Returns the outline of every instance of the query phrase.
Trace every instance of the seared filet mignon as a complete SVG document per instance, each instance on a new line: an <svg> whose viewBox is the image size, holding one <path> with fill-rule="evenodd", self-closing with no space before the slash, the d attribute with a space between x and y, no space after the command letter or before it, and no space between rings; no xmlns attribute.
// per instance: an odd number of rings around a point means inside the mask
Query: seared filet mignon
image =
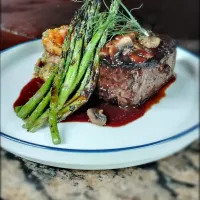
<svg viewBox="0 0 200 200"><path fill-rule="evenodd" d="M132 40L132 42L127 38L125 42L126 47L121 50L117 47L116 49L116 43L119 38L110 44L106 44L102 50L101 57L101 65L100 69L99 80L97 84L97 92L100 98L106 101L113 103L117 103L118 105L123 107L128 106L137 106L141 104L155 93L167 82L174 76L174 69L176 57L176 48L175 41L169 37L160 35L158 35L152 44L147 44L145 39L141 41ZM154 48L148 48L152 46Z"/></svg>

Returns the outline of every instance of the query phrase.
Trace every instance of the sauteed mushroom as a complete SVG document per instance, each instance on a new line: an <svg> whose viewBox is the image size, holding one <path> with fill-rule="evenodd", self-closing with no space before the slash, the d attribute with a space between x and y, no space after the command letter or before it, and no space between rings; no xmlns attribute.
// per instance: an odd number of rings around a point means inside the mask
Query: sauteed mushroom
<svg viewBox="0 0 200 200"><path fill-rule="evenodd" d="M95 108L91 108L87 110L87 114L89 118L90 121L94 124L99 125L97 126L102 126L106 125L107 119L107 117L103 114L103 110L101 109Z"/></svg>
<svg viewBox="0 0 200 200"><path fill-rule="evenodd" d="M141 44L145 47L150 48L154 48L158 47L161 41L162 40L158 37L154 36L150 36L146 37L148 36L144 36L139 39L140 44Z"/></svg>

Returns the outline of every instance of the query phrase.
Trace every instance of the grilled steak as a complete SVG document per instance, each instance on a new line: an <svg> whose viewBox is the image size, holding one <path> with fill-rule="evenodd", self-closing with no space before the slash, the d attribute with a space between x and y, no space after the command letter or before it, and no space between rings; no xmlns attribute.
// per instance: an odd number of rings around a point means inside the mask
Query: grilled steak
<svg viewBox="0 0 200 200"><path fill-rule="evenodd" d="M97 92L100 98L104 100L113 103L117 103L120 107L131 106L137 106L141 104L155 93L167 82L174 76L174 70L176 55L176 46L174 40L167 36L160 35L152 42L155 42L151 44L147 44L145 39L139 42L133 41L132 45L126 38L126 42L127 47L123 47L123 51L121 51L118 45L117 49L119 50L116 55L117 50L113 47L117 41L117 40L109 46L110 45L106 44L102 51L101 56L101 65L100 69L99 80L97 84ZM148 48L152 46L154 48Z"/></svg>

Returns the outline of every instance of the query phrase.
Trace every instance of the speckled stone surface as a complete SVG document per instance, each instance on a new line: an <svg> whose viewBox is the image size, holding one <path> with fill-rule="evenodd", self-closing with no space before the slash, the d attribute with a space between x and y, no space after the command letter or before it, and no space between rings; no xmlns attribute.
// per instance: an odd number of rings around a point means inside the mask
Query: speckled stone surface
<svg viewBox="0 0 200 200"><path fill-rule="evenodd" d="M90 171L70 170L45 166L19 158L3 150L1 152L1 170L2 175L1 180L1 198L4 200L199 200L199 142L197 141L182 151L172 156L155 163L142 166L117 170L97 171Z"/></svg>

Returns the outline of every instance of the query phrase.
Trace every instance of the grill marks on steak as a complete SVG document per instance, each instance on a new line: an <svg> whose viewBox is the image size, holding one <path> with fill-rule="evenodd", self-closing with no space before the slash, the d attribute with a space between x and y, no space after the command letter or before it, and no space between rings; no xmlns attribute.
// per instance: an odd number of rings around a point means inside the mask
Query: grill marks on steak
<svg viewBox="0 0 200 200"><path fill-rule="evenodd" d="M149 98L154 94L167 82L172 78L174 74L174 70L176 55L176 46L174 40L167 36L160 36L161 40L162 40L158 48L152 49L153 57L149 59L142 63L132 62L127 62L122 59L118 58L115 60L102 58L100 70L99 79L97 87L97 92L100 98L104 100L109 102L116 103L120 106L124 107L127 106L137 106L144 102L145 100ZM116 60L121 60L117 64Z"/></svg>

